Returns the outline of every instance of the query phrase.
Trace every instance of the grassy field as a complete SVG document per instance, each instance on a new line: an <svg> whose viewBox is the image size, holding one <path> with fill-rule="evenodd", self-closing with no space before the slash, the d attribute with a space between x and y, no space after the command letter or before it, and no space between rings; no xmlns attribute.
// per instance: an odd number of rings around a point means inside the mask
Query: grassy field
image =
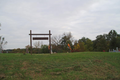
<svg viewBox="0 0 120 80"><path fill-rule="evenodd" d="M66 53L48 54L34 54L32 55L28 54L24 55L21 53L9 54L11 53L0 54L0 80L120 80L120 53L99 52L80 52L78 53Z"/></svg>

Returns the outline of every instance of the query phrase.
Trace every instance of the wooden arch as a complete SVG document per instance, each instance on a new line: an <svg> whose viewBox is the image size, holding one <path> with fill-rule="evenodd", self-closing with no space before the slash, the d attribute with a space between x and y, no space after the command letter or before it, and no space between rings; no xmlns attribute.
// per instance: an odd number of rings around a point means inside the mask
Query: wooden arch
<svg viewBox="0 0 120 80"><path fill-rule="evenodd" d="M51 34L52 36L50 29L48 34L32 34L32 30L30 30L30 35L29 33L30 37L30 52L32 56L32 40L48 40L48 37L33 37L32 39L32 35L49 35L49 40L50 52L51 55Z"/></svg>

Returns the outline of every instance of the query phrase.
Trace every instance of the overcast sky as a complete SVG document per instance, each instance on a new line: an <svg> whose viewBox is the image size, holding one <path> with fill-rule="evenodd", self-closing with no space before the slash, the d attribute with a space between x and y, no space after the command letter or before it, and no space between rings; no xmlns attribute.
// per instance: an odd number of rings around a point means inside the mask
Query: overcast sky
<svg viewBox="0 0 120 80"><path fill-rule="evenodd" d="M60 35L64 33L65 32L71 32L75 40L76 39L81 39L82 37L86 37L92 39L90 40L95 40L97 35L103 34L107 34L109 31L113 29L120 33L120 0L0 0L0 19L1 27L0 36L6 37L5 38L7 42L8 40L8 44L4 47L6 48L4 49L25 48L25 46L29 44L29 34L31 29L33 33L48 33L50 29L53 37L55 35ZM43 41L43 43L46 43L46 41Z"/></svg>

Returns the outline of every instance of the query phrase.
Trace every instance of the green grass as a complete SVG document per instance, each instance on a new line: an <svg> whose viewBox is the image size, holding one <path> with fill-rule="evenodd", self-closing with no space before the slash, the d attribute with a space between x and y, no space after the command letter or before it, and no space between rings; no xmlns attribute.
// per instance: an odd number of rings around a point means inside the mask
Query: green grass
<svg viewBox="0 0 120 80"><path fill-rule="evenodd" d="M77 53L66 53L48 54L34 54L32 55L28 54L24 55L21 53L9 54L11 53L0 54L0 80L120 80L120 53L99 52L79 52Z"/></svg>

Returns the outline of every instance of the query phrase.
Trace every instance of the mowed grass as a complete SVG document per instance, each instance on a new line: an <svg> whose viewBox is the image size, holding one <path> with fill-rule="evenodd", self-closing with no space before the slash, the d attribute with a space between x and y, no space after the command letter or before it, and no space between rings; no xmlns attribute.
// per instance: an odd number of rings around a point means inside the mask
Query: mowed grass
<svg viewBox="0 0 120 80"><path fill-rule="evenodd" d="M0 80L120 80L120 53L99 52L98 52L80 52L76 53L66 53L48 54L35 54L31 55L29 54L23 55L22 53L18 53L10 54L11 53L0 54Z"/></svg>

